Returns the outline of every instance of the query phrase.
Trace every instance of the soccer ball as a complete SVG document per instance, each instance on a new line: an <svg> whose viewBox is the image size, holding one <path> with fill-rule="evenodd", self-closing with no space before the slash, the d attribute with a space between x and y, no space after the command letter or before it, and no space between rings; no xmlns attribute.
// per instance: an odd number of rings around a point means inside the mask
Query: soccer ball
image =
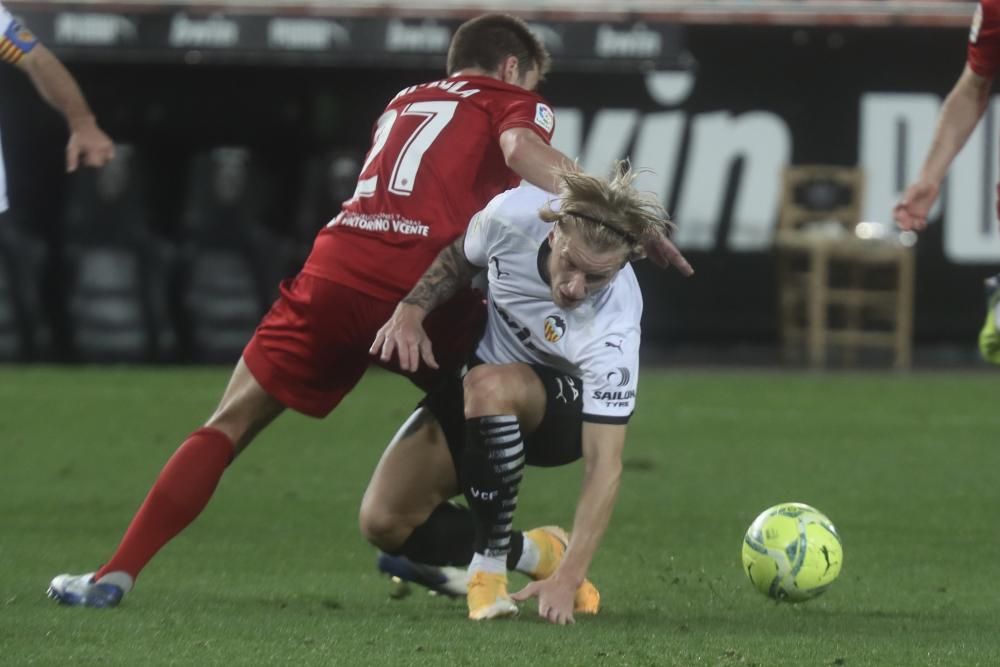
<svg viewBox="0 0 1000 667"><path fill-rule="evenodd" d="M757 590L779 601L800 602L814 597L825 591L839 575L844 557L840 538L832 522L823 514L814 508L801 503L783 503L765 510L753 522L747 531L743 542L742 559L745 573Z"/></svg>

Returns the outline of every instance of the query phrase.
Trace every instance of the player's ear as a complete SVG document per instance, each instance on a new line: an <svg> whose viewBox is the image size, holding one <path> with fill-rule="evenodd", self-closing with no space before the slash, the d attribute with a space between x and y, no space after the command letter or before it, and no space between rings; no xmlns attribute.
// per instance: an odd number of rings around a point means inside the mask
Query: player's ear
<svg viewBox="0 0 1000 667"><path fill-rule="evenodd" d="M502 62L500 70L500 79L504 82L510 84L517 84L520 80L521 73L518 60L516 56L508 55Z"/></svg>

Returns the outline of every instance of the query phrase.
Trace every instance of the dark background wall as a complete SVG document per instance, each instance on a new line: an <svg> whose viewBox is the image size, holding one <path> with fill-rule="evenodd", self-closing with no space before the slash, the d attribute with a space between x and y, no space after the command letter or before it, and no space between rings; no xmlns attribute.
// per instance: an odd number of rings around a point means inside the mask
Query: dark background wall
<svg viewBox="0 0 1000 667"><path fill-rule="evenodd" d="M372 123L387 100L403 86L440 76L437 67L269 65L264 62L189 65L178 62L113 62L72 52L65 56L105 128L119 142L132 144L146 156L153 177L149 194L153 229L176 243L192 155L214 146L236 145L249 147L266 172L269 191L262 217L266 226L279 236L290 231L307 159L334 151L365 152ZM685 26L682 36L694 77L693 89L671 109L690 119L722 110L738 115L763 110L782 118L790 130L790 162L853 164L858 162L859 102L866 92L931 92L944 97L964 63L965 31L956 29ZM688 249L698 275L689 281L640 266L647 301L646 338L649 347L768 347L776 342L773 258L767 248L742 252L725 243L744 163L733 160L718 226L718 241L712 247ZM62 175L62 149L66 134L59 116L38 99L23 76L9 68L0 68L0 124L12 202L33 231L57 245L69 180ZM916 335L918 345L967 345L981 321L981 282L997 265L957 265L944 257L940 223L924 234L918 247ZM584 133L602 109L631 109L642 115L665 110L648 92L639 66L612 72L588 70L556 59L555 70L541 92L559 109L579 109L584 115ZM679 146L664 146L664 150L681 150L675 185L682 184L690 157L690 121ZM679 187L668 188L667 205L676 206ZM331 209L314 221L317 229L337 212Z"/></svg>

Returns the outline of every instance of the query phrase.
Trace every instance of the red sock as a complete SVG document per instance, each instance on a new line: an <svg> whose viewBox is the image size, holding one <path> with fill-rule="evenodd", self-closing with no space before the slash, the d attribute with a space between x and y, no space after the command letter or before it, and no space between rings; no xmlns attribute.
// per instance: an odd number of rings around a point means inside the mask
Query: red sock
<svg viewBox="0 0 1000 667"><path fill-rule="evenodd" d="M96 574L96 579L111 571L123 571L135 578L159 549L196 519L211 497L234 453L234 445L227 435L216 429L205 427L193 432L169 459L128 528L114 555Z"/></svg>

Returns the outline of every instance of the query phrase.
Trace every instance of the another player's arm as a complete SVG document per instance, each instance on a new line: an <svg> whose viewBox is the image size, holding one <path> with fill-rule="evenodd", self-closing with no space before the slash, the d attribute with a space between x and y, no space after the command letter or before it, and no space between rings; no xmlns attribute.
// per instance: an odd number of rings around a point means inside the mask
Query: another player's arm
<svg viewBox="0 0 1000 667"><path fill-rule="evenodd" d="M941 184L953 160L965 144L987 108L993 79L979 75L967 63L964 70L943 104L931 145L917 180L908 187L892 212L900 228L921 230L925 228L928 214L938 196Z"/></svg>
<svg viewBox="0 0 1000 667"><path fill-rule="evenodd" d="M417 370L421 359L430 367L436 369L438 365L433 355L431 343L422 326L423 320L434 308L447 300L470 282L481 269L468 261L464 251L465 234L443 249L413 288L399 303L389 321L380 328L370 349L370 354L380 354L380 358L384 363L390 361L394 352L398 351L401 369L413 372Z"/></svg>
<svg viewBox="0 0 1000 667"><path fill-rule="evenodd" d="M54 54L28 32L22 30L23 45L21 53L12 62L26 73L41 97L62 114L70 130L70 136L66 149L66 171L74 171L82 161L86 166L101 167L114 157L114 146L112 141L98 126L94 115L74 78Z"/></svg>
<svg viewBox="0 0 1000 667"><path fill-rule="evenodd" d="M573 615L575 593L583 581L608 525L616 502L622 471L622 454L625 442L626 425L584 422L582 430L582 447L585 468L580 497L578 501L569 545L564 558L557 570L549 579L532 583L513 596L521 601L536 594L539 598L539 615L554 623L563 624L574 622Z"/></svg>
<svg viewBox="0 0 1000 667"><path fill-rule="evenodd" d="M579 171L578 165L561 152L545 142L533 130L523 127L509 128L501 133L499 143L508 167L526 181L549 192L558 193L562 185L562 180L558 174L562 171ZM662 267L673 266L685 276L693 275L693 269L676 246L666 236L658 234L644 243L647 256L658 265Z"/></svg>
<svg viewBox="0 0 1000 667"><path fill-rule="evenodd" d="M533 130L521 126L504 130L500 135L499 144L507 166L523 179L535 186L553 193L559 192L562 183L561 178L557 175L559 171L579 171L577 164L561 152L548 144Z"/></svg>

